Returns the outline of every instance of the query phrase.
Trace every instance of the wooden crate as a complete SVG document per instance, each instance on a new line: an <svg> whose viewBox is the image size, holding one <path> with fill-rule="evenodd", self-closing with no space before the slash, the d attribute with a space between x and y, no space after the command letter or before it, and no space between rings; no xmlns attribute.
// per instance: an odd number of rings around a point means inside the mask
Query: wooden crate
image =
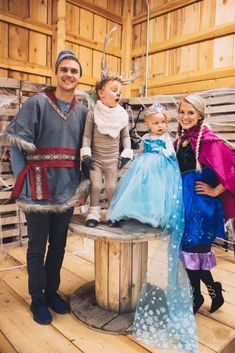
<svg viewBox="0 0 235 353"><path fill-rule="evenodd" d="M1 165L0 163L0 242L4 244L11 242L17 243L18 244L24 242L27 238L26 220L23 212L18 207L13 200L10 199L11 190L14 185L14 179L10 161L9 146L7 142L3 141L0 144ZM25 81L0 77L0 133L4 131L10 122L17 113L22 105L29 97L43 89L46 86Z"/></svg>
<svg viewBox="0 0 235 353"><path fill-rule="evenodd" d="M212 130L222 138L227 141L232 148L235 148L235 87L206 91L198 93L205 99L206 107L206 117L205 122L209 124ZM158 95L149 97L133 98L124 100L123 103L129 111L130 123L130 127L131 129L140 111L141 111L137 125L137 130L140 135L147 130L143 120L143 108L140 103L149 106L156 102L161 103L165 108L169 110L170 119L169 124L169 129L173 136L175 136L177 130L178 102L186 95L179 94L177 95Z"/></svg>
<svg viewBox="0 0 235 353"><path fill-rule="evenodd" d="M19 110L20 104L20 81L18 80L0 77L0 133L6 129L11 120ZM1 143L1 148L3 144Z"/></svg>
<svg viewBox="0 0 235 353"><path fill-rule="evenodd" d="M0 243L4 244L12 242L19 244L23 243L26 238L27 234L25 217L23 213L16 204L15 202L10 199L11 190L10 192L5 186L0 188L0 234ZM5 179L4 182L8 184L10 188L13 185L14 179Z"/></svg>

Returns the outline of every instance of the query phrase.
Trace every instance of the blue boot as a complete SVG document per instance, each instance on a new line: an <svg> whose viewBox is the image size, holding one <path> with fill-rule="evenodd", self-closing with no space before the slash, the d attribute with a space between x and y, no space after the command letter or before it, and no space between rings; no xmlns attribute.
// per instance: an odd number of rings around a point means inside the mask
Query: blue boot
<svg viewBox="0 0 235 353"><path fill-rule="evenodd" d="M42 301L33 301L30 306L30 309L33 314L33 317L34 321L42 325L47 325L51 323L52 321L52 316L50 312L46 303Z"/></svg>
<svg viewBox="0 0 235 353"><path fill-rule="evenodd" d="M52 296L46 297L47 299L47 303L50 308L55 312L59 314L66 314L71 312L71 310L69 304L56 293Z"/></svg>

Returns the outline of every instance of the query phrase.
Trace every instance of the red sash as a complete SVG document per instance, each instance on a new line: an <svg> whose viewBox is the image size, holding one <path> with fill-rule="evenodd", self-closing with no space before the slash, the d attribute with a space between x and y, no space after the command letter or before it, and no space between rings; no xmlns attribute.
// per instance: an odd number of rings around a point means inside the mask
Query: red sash
<svg viewBox="0 0 235 353"><path fill-rule="evenodd" d="M12 191L11 198L16 198L20 196L26 175L29 174L29 179L31 188L32 200L45 200L49 199L51 195L49 189L47 174L47 168L72 168L79 167L79 151L74 149L66 148L38 148L32 153L28 153L26 156L26 164L19 174L17 178L16 182Z"/></svg>

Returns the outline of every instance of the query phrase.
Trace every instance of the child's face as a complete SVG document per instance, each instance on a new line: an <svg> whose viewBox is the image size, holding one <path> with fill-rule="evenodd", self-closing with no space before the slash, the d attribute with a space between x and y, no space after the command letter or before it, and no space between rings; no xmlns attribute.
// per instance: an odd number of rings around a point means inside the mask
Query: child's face
<svg viewBox="0 0 235 353"><path fill-rule="evenodd" d="M151 135L155 136L159 136L163 134L167 131L167 126L166 117L161 113L156 113L158 114L154 114L147 117L146 122L147 127L150 129Z"/></svg>
<svg viewBox="0 0 235 353"><path fill-rule="evenodd" d="M180 106L179 113L179 122L181 126L184 130L187 130L192 128L198 124L199 120L201 120L201 117L199 112L195 109L193 105L185 101L182 101Z"/></svg>
<svg viewBox="0 0 235 353"><path fill-rule="evenodd" d="M99 97L103 104L104 104L107 106L112 108L117 106L120 100L121 96L121 83L118 81L114 81L116 80L112 81L108 81L102 89L98 91Z"/></svg>

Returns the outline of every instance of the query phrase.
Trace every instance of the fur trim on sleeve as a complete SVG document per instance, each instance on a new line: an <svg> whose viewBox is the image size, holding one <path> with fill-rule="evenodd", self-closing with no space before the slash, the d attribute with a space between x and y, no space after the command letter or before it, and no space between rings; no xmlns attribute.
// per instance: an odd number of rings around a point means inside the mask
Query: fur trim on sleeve
<svg viewBox="0 0 235 353"><path fill-rule="evenodd" d="M128 148L125 148L121 154L121 157L126 158L134 159L133 158L133 150Z"/></svg>
<svg viewBox="0 0 235 353"><path fill-rule="evenodd" d="M18 138L18 137L8 134L4 135L3 134L3 139L9 142L11 146L12 145L17 147L21 150L28 152L33 152L36 148L36 146L32 143L27 142L24 140Z"/></svg>
<svg viewBox="0 0 235 353"><path fill-rule="evenodd" d="M91 156L91 148L89 147L82 147L80 151L81 157L82 158L85 156Z"/></svg>

